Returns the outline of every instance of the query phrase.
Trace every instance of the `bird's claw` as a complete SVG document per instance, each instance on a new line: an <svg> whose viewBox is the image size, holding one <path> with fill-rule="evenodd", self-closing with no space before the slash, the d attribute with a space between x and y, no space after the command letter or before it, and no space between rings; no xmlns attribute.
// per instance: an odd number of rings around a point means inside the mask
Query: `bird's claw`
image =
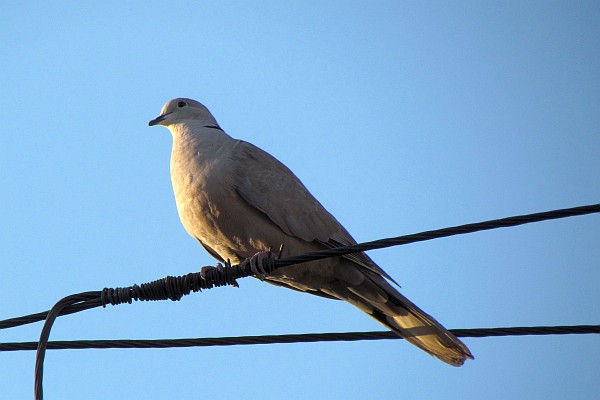
<svg viewBox="0 0 600 400"><path fill-rule="evenodd" d="M225 269L226 267L231 268L231 264L229 260L227 260L224 267L221 263L217 263L216 267L208 266L204 266L200 268L200 275L201 279L217 286L222 286L228 284L234 287L239 287L239 286L236 280L232 275L227 273ZM209 272L214 271L213 274Z"/></svg>
<svg viewBox="0 0 600 400"><path fill-rule="evenodd" d="M204 280L206 281L207 279L207 273L212 270L218 270L219 272L223 272L224 270L224 268L222 264L221 263L217 263L216 267L210 266L205 266L201 267L200 272L200 277Z"/></svg>
<svg viewBox="0 0 600 400"><path fill-rule="evenodd" d="M250 264L250 268L254 276L255 276L262 281L264 281L266 276L269 272L266 271L264 267L266 260L272 258L273 253L269 250L270 251L261 251L255 254L250 258L243 261L240 266L243 268Z"/></svg>

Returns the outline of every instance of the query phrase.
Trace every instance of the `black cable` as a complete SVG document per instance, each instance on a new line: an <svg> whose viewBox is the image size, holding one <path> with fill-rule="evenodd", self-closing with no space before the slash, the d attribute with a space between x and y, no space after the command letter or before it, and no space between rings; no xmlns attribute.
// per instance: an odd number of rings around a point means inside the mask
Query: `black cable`
<svg viewBox="0 0 600 400"><path fill-rule="evenodd" d="M45 320L50 310L46 311L8 319L0 321L0 330L11 328ZM101 292L98 290L98 302L88 301L65 307L61 312L60 316L71 314L97 307L102 305L100 301Z"/></svg>
<svg viewBox="0 0 600 400"><path fill-rule="evenodd" d="M35 367L34 398L37 400L43 399L43 388L42 384L43 380L43 364L48 341L51 328L55 319L59 316L65 307L74 305L86 301L97 301L99 296L99 292L87 292L65 297L55 304L53 308L49 311L38 342Z"/></svg>
<svg viewBox="0 0 600 400"><path fill-rule="evenodd" d="M249 336L206 338L131 340L92 340L58 341L47 342L47 349L52 350L77 349L102 349L163 348L200 347L289 343L352 341L392 339L404 339L393 332L389 331L374 331L368 332L322 333L294 334ZM575 326L549 326L454 329L450 330L455 336L477 338L507 336L547 335L588 334L600 334L600 325L577 325ZM0 351L17 351L36 350L39 342L0 343Z"/></svg>
<svg viewBox="0 0 600 400"><path fill-rule="evenodd" d="M600 212L600 204L589 205L510 217L462 225L396 237L383 239L354 245L339 247L317 252L307 253L303 255L289 257L281 260L275 260L275 266L278 267L335 256L339 256L351 253L360 252L377 249L429 240L463 234L506 227L511 227L520 225L548 220L577 216Z"/></svg>
<svg viewBox="0 0 600 400"><path fill-rule="evenodd" d="M184 295L217 286L232 285L237 286L236 279L252 275L249 263L234 266L228 265L208 270L204 277L198 273L175 277L170 276L147 284L135 285L125 288L106 288L99 292L88 292L66 297L57 303L50 311L34 314L24 317L0 321L0 330L46 319L40 338L36 359L35 380L36 399L42 399L42 386L43 364L48 337L54 320L59 316L109 304L115 305L135 301L167 300L165 299L178 300ZM523 224L600 212L600 204L584 206L517 216L463 225L353 245L334 248L279 260L269 258L263 267L268 273L278 268L298 263L399 245L491 229L515 226Z"/></svg>
<svg viewBox="0 0 600 400"><path fill-rule="evenodd" d="M368 242L349 246L339 247L273 261L272 270L288 265L330 257L400 245L486 230L504 227L508 227L554 219L583 215L600 212L600 203L577 207L511 217L457 226ZM125 288L105 289L101 292L103 301L114 305L135 300L145 301L167 299L178 300L184 295L213 287L234 284L236 279L252 275L250 268L243 268L238 265L227 265L220 270L209 270L206 275L206 279L201 278L199 273L188 274L180 277L168 277L152 282L140 285L135 285ZM40 321L46 318L48 311L0 321L0 329L6 329ZM65 315L96 307L100 304L96 301L90 301L65 307L59 315Z"/></svg>

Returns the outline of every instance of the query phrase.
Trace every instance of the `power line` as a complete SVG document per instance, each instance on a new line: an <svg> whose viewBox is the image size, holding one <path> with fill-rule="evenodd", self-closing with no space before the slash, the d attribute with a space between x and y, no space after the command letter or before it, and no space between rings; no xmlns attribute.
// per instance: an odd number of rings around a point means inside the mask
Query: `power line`
<svg viewBox="0 0 600 400"><path fill-rule="evenodd" d="M47 343L47 349L52 350L77 349L97 349L166 348L201 347L247 345L287 343L301 343L324 342L376 340L389 339L404 339L393 332L389 331L372 331L370 332L319 333L248 336L205 338L171 339L129 340L87 340L65 341L51 341ZM600 325L577 325L575 326L549 326L454 329L450 330L455 336L475 338L509 336L549 335L586 334L600 334ZM36 350L39 342L0 343L0 351L17 351Z"/></svg>
<svg viewBox="0 0 600 400"><path fill-rule="evenodd" d="M106 288L101 291L86 292L87 298L76 303L66 306L61 310L59 315L70 314L107 304L131 303L133 301L178 300L185 295L214 287L236 284L236 280L253 274L248 265L244 268L240 265L226 266L209 270L203 279L198 272L176 277L170 276L148 283L122 288ZM600 204L592 204L583 206L516 216L428 231L353 245L334 248L278 260L270 259L270 265L265 265L265 269L272 270L285 266L330 257L400 245L486 230L515 226L542 221L596 213L600 212ZM0 321L0 329L5 329L41 321L48 315L48 311Z"/></svg>
<svg viewBox="0 0 600 400"><path fill-rule="evenodd" d="M26 316L0 321L0 329L10 328L46 319L37 347L35 374L35 399L42 399L43 363L51 327L58 316L77 312L109 304L116 305L136 301L171 300L176 301L191 293L220 286L231 285L237 286L236 279L253 275L249 263L220 266L208 270L203 277L199 272L177 277L170 276L153 282L122 288L105 288L101 291L94 291L68 296L60 300L51 310ZM338 247L318 252L309 253L280 260L269 257L262 265L267 274L278 268L299 263L337 256L445 237L505 227L510 227L530 223L600 212L600 203L577 207L517 216L457 226L431 231L385 239L348 246Z"/></svg>

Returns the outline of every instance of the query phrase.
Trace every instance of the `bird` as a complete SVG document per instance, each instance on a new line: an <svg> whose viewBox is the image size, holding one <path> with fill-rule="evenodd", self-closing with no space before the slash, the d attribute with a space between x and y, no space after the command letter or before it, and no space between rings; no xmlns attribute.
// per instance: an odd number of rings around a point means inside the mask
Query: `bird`
<svg viewBox="0 0 600 400"><path fill-rule="evenodd" d="M293 172L269 153L248 142L234 138L225 133L207 107L197 101L187 98L177 98L166 102L159 116L149 122L149 126L159 125L169 128L173 141L170 163L170 174L179 217L186 231L201 244L206 251L220 262L243 263L250 259L256 276L271 284L327 298L347 301L417 347L452 366L460 366L473 356L467 346L433 318L400 293L394 286L398 284L365 253L357 253L278 268L265 276L258 261L269 255L270 250L283 245L283 256L291 256L357 243L342 225L309 191Z"/></svg>

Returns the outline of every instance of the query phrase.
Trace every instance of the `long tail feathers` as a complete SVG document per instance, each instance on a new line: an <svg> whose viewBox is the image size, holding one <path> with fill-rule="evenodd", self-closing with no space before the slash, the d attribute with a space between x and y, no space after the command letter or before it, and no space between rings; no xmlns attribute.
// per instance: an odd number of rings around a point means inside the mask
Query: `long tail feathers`
<svg viewBox="0 0 600 400"><path fill-rule="evenodd" d="M375 311L372 316L380 322L388 327L414 345L443 361L453 366L462 366L466 359L473 359L474 357L464 343L463 343L434 319L425 313L413 304L411 303L407 307L401 306L401 310L397 315L391 316Z"/></svg>
<svg viewBox="0 0 600 400"><path fill-rule="evenodd" d="M426 313L405 297L381 277L368 272L369 279L365 279L357 285L347 285L343 295L339 296L343 291L337 290L338 297L347 301L356 306L393 331L404 338L409 342L435 357L453 366L460 366L464 364L465 360L474 358L467 346L446 329L432 317Z"/></svg>
<svg viewBox="0 0 600 400"><path fill-rule="evenodd" d="M305 275L298 275L303 279L302 284L290 279L275 279L271 276L269 282L289 288L329 298L344 300L355 306L416 346L433 356L453 366L460 366L464 364L465 360L474 358L467 346L463 343L434 319L401 294L380 275L370 270L365 269L353 263L340 263L335 270L335 280L331 280L330 276L313 275L313 281L307 284Z"/></svg>

